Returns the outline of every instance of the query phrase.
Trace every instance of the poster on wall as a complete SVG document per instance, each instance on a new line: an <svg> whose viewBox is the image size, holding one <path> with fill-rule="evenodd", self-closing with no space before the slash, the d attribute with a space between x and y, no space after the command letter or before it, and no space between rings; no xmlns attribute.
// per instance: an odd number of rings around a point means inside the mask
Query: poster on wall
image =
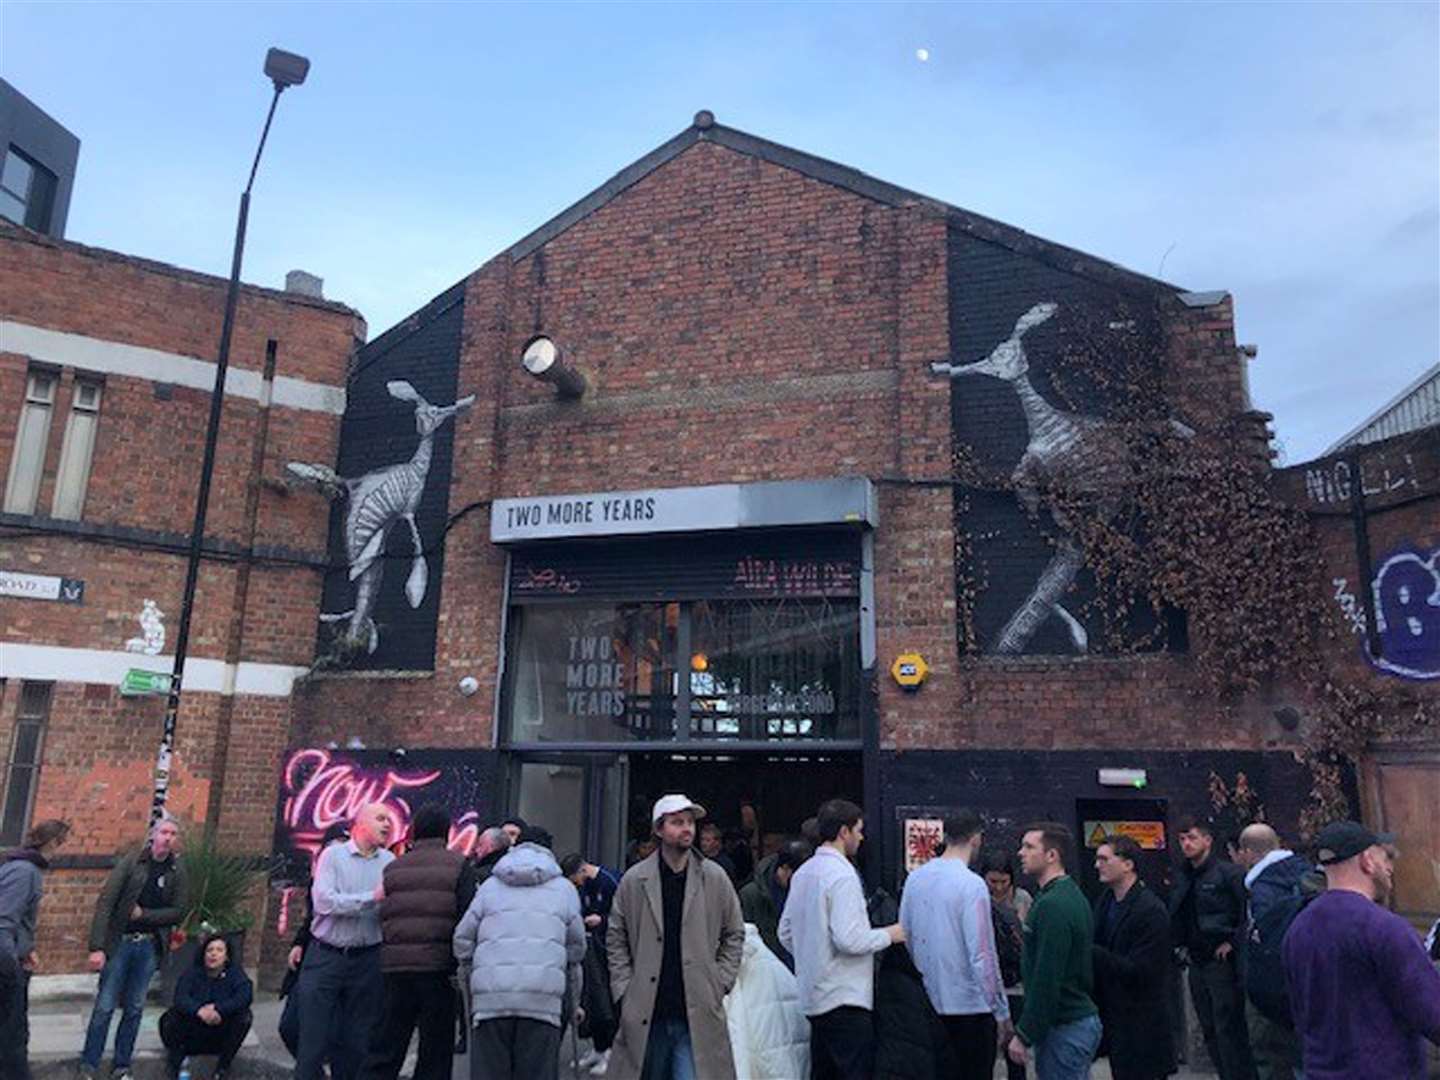
<svg viewBox="0 0 1440 1080"><path fill-rule="evenodd" d="M903 816L901 820L902 850L904 858L903 869L906 876L935 857L943 843L943 817Z"/></svg>
<svg viewBox="0 0 1440 1080"><path fill-rule="evenodd" d="M285 753L280 776L272 881L291 888L307 886L326 831L333 825L348 823L366 803L384 804L396 819L395 845L407 845L411 821L418 807L433 802L444 806L451 814L450 847L469 855L482 829L496 822L490 819L498 812L498 755L492 750L424 750L399 753L383 750L347 750L322 747L300 747Z"/></svg>

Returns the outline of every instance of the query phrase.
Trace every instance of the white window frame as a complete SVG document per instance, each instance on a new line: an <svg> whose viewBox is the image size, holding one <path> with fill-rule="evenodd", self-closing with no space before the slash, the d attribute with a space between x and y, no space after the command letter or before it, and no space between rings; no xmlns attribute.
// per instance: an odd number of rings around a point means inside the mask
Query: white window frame
<svg viewBox="0 0 1440 1080"><path fill-rule="evenodd" d="M31 368L27 375L26 392L17 426L4 499L4 512L32 515L38 502L56 394L60 379L60 372L44 368Z"/></svg>
<svg viewBox="0 0 1440 1080"><path fill-rule="evenodd" d="M104 384L93 377L77 376L72 388L71 405L58 466L51 511L54 519L79 520L82 516L91 468Z"/></svg>

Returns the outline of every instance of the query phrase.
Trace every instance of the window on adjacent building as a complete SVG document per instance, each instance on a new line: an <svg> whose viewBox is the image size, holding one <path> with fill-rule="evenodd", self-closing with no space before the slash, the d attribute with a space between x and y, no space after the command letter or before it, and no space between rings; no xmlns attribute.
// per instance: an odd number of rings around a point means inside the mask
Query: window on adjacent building
<svg viewBox="0 0 1440 1080"><path fill-rule="evenodd" d="M53 682L28 682L21 683L21 697L11 743L4 795L3 810L0 814L0 845L17 846L29 825L40 768L44 733L51 705Z"/></svg>
<svg viewBox="0 0 1440 1080"><path fill-rule="evenodd" d="M43 232L49 229L57 184L55 174L11 145L0 168L0 215L26 227Z"/></svg>
<svg viewBox="0 0 1440 1080"><path fill-rule="evenodd" d="M28 375L25 397L16 434L4 500L4 510L11 513L34 514L38 498L58 379L57 372L33 369Z"/></svg>
<svg viewBox="0 0 1440 1080"><path fill-rule="evenodd" d="M103 386L97 381L78 379L74 386L71 411L67 422L56 481L52 510L54 518L77 520L81 517L90 471Z"/></svg>

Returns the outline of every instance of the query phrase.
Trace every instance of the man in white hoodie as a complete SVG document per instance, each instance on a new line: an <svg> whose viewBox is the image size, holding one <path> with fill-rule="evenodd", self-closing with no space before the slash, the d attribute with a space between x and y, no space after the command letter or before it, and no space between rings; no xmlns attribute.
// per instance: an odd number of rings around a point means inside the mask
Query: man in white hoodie
<svg viewBox="0 0 1440 1080"><path fill-rule="evenodd" d="M864 839L862 812L857 805L837 798L822 805L817 816L821 843L814 856L794 873L778 929L779 942L794 956L802 1009L811 1022L811 1080L867 1080L872 1075L875 1046L873 1021L874 955L905 938L899 924L883 928L871 928L859 876L851 862Z"/></svg>
<svg viewBox="0 0 1440 1080"><path fill-rule="evenodd" d="M563 876L551 850L551 836L544 830L528 825L515 845L495 865L454 932L453 948L471 988L474 1033L470 1047L471 1080L557 1080L563 1004L568 988L573 1002L579 1000L581 966L587 944L577 891Z"/></svg>

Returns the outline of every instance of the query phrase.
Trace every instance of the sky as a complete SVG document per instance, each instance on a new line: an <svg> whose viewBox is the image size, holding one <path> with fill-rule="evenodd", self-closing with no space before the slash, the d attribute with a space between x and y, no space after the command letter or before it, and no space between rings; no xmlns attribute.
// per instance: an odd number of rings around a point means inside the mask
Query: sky
<svg viewBox="0 0 1440 1080"><path fill-rule="evenodd" d="M523 5L440 3L101 4L10 1L0 4L0 74L83 140L66 237L219 275L228 273L236 207L271 91L260 69L271 44L311 58L309 81L283 96L252 201L244 279L278 288L290 268L322 275L327 295L360 309L375 336L709 110L725 124L826 158L1194 290L1227 289L1234 295L1238 340L1260 347L1250 373L1255 406L1272 412L1284 461L1314 458L1440 359L1440 4L755 4Z"/></svg>

